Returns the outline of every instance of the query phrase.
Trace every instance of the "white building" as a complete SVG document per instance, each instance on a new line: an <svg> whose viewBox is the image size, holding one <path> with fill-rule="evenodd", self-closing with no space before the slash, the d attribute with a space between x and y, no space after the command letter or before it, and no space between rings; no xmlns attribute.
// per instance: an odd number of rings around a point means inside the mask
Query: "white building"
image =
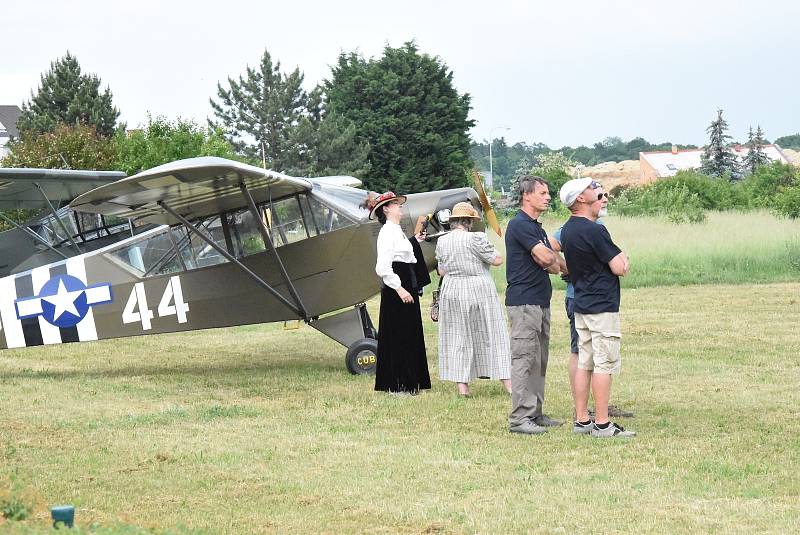
<svg viewBox="0 0 800 535"><path fill-rule="evenodd" d="M15 138L20 136L17 128L17 122L21 113L21 109L15 105L0 105L0 165L2 165L2 160L8 153L7 144L11 137Z"/></svg>
<svg viewBox="0 0 800 535"><path fill-rule="evenodd" d="M640 152L639 157L641 173L640 177L642 181L653 181L658 178L675 176L681 170L699 169L702 164L701 158L705 149L679 149L673 146L671 151ZM772 161L779 161L788 165L789 161L778 145L771 144L763 146L763 153ZM744 146L736 145L730 149L741 163L750 150Z"/></svg>

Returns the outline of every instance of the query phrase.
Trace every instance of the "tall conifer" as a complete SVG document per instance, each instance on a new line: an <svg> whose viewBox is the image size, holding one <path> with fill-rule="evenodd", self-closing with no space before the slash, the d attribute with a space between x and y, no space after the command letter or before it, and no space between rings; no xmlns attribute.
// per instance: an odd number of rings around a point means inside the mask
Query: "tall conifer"
<svg viewBox="0 0 800 535"><path fill-rule="evenodd" d="M79 124L93 127L97 134L103 136L111 136L114 132L119 112L113 105L111 91L107 86L104 91L100 91L100 79L94 74L82 74L78 60L68 52L65 56L51 63L50 70L41 76L41 83L36 95L32 94L31 100L24 104L17 126L20 131L38 134L54 131L57 125L61 123L71 125Z"/></svg>

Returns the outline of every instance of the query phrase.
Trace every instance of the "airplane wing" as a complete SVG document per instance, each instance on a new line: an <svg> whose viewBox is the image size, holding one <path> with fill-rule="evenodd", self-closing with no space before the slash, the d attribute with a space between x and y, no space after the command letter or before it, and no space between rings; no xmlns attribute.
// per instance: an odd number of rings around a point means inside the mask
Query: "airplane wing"
<svg viewBox="0 0 800 535"><path fill-rule="evenodd" d="M103 214L141 220L148 223L173 224L179 222L158 205L159 200L190 220L247 206L238 184L243 181L257 203L279 198L313 188L311 182L254 166L218 157L199 157L181 160L159 166L114 183L105 185L79 196L70 203L70 207L79 212Z"/></svg>
<svg viewBox="0 0 800 535"><path fill-rule="evenodd" d="M127 176L124 172L110 171L65 170L29 168L0 168L0 210L33 209L47 208L47 204L41 193L46 195L48 200L57 207L72 200L82 194L96 188L121 179Z"/></svg>
<svg viewBox="0 0 800 535"><path fill-rule="evenodd" d="M360 188L362 185L362 181L357 178L349 176L328 176L324 177L319 177L309 178L308 180L314 183L318 183L326 185L343 186L356 188Z"/></svg>

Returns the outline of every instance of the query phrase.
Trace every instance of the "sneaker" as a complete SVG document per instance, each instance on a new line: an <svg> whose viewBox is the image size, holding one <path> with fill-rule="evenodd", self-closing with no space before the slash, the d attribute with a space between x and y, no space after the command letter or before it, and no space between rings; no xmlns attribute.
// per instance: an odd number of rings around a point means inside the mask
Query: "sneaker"
<svg viewBox="0 0 800 535"><path fill-rule="evenodd" d="M594 428L594 423L595 422L591 421L587 424L583 424L577 421L573 422L573 434L579 434L586 435L590 434Z"/></svg>
<svg viewBox="0 0 800 535"><path fill-rule="evenodd" d="M508 430L512 433L517 433L533 435L542 434L547 432L547 428L537 425L534 421L530 420L525 420L522 424L510 426Z"/></svg>
<svg viewBox="0 0 800 535"><path fill-rule="evenodd" d="M560 420L554 419L548 416L543 414L533 419L536 424L543 427L555 427L563 425L564 422Z"/></svg>
<svg viewBox="0 0 800 535"><path fill-rule="evenodd" d="M634 413L630 411L627 411L618 407L614 405L609 404L608 409L608 413L609 417L613 417L616 418L621 417L630 418L634 417Z"/></svg>
<svg viewBox="0 0 800 535"><path fill-rule="evenodd" d="M595 425L591 431L591 436L597 438L609 438L613 437L618 438L630 438L636 436L635 431L627 431L622 427L612 422L604 430Z"/></svg>

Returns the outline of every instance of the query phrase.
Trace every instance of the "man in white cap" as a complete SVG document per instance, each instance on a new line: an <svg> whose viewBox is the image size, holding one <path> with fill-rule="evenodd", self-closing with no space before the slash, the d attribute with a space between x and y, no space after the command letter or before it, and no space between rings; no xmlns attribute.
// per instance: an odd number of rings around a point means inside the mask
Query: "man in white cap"
<svg viewBox="0 0 800 535"><path fill-rule="evenodd" d="M580 178L567 181L560 190L560 198L572 214L561 230L561 241L571 281L575 290L574 305L575 326L578 336L578 362L574 385L576 420L573 425L573 431L599 437L611 437L628 438L636 435L609 420L608 409L612 379L621 370L620 347L620 324L619 315L620 293L619 277L627 274L630 266L627 257L614 243L605 226L595 223L608 204L608 194L604 192L601 185L590 178ZM595 402L595 422L591 420L588 411L588 400L590 383Z"/></svg>
<svg viewBox="0 0 800 535"><path fill-rule="evenodd" d="M573 401L575 398L575 375L577 371L578 355L578 336L575 328L574 311L574 288L569 278L569 274L565 273L560 276L567 284L565 292L565 308L570 327L570 355L568 365L568 375ZM609 403L608 410L609 417L622 417L630 418L635 416L633 412L621 408L615 405ZM554 251L559 252L563 251L562 239L561 234L563 225L550 235L550 243ZM600 225L604 224L601 218L607 215L603 208L598 216L600 216L595 222ZM586 429L579 427L573 427L574 433L586 433ZM589 415L594 417L594 411L589 408Z"/></svg>

